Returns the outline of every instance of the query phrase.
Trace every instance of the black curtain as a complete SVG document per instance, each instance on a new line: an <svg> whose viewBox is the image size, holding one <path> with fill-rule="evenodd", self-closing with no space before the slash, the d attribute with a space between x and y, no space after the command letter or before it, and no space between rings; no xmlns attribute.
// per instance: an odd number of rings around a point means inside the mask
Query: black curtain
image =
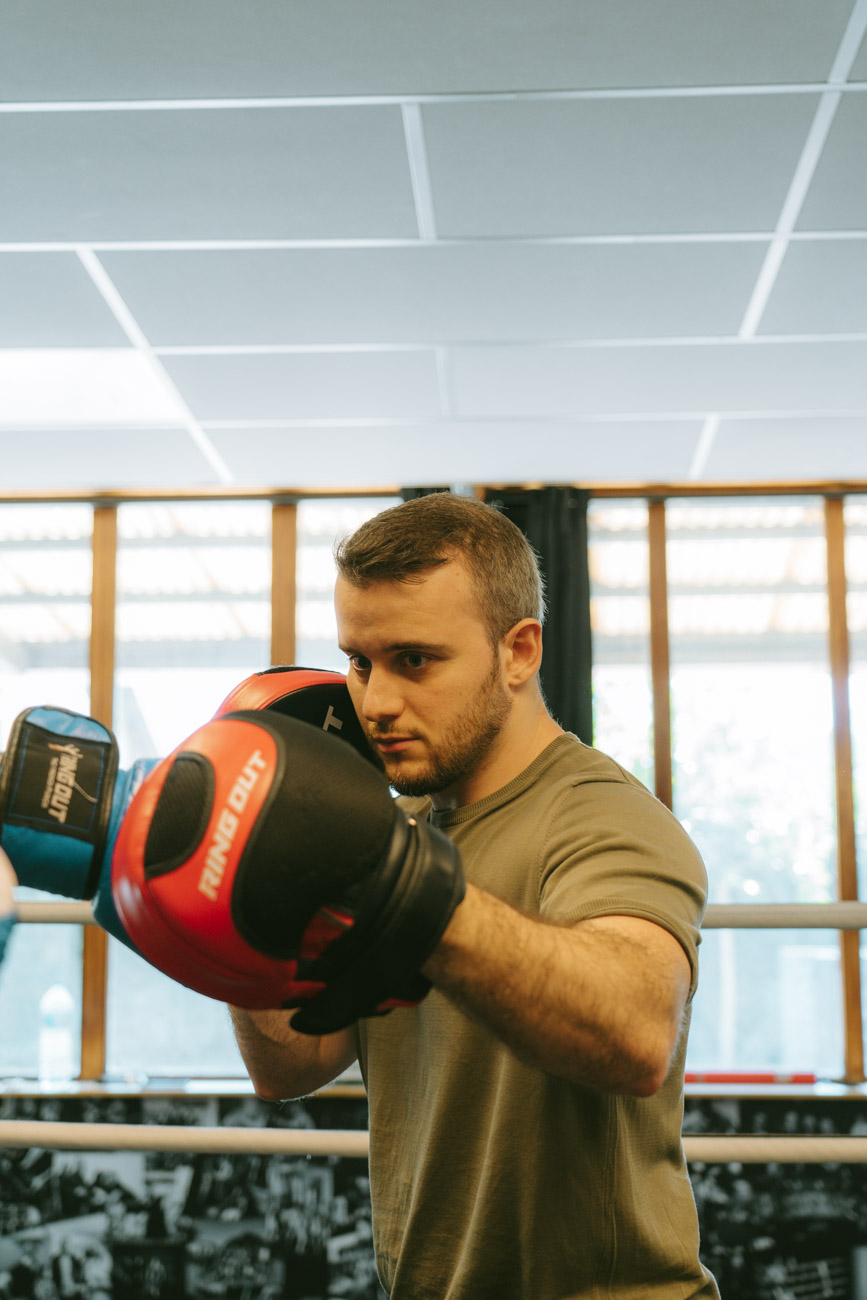
<svg viewBox="0 0 867 1300"><path fill-rule="evenodd" d="M540 681L550 710L559 723L588 744L592 743L593 726L591 681L592 653L590 618L590 588L587 537L588 493L571 488L550 487L539 489L492 492L487 501L499 507L524 533L538 555L545 582L548 608L544 631L544 651Z"/></svg>

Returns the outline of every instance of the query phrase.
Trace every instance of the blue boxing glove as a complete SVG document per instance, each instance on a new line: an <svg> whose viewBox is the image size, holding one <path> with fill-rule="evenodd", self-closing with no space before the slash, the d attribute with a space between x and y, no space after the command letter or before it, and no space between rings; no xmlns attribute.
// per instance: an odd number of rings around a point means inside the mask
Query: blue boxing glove
<svg viewBox="0 0 867 1300"><path fill-rule="evenodd" d="M115 909L110 886L111 854L122 818L142 781L157 764L158 759L140 759L128 770L119 770L117 742L112 732L98 721L61 708L44 706L26 710L15 720L0 770L0 844L10 858L20 884L75 899L92 900L95 919L104 929L138 953Z"/></svg>

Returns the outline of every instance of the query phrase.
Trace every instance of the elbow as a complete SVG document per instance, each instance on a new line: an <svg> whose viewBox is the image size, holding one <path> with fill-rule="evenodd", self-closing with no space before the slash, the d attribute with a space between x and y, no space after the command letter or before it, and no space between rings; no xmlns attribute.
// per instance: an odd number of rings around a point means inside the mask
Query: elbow
<svg viewBox="0 0 867 1300"><path fill-rule="evenodd" d="M632 1056L628 1073L628 1086L622 1090L637 1098L649 1098L659 1091L667 1079L676 1042L668 1034L651 1041L646 1041Z"/></svg>
<svg viewBox="0 0 867 1300"><path fill-rule="evenodd" d="M659 1091L668 1075L668 1061L664 1066L646 1067L643 1073L633 1080L633 1085L629 1090L629 1094L637 1098L649 1098Z"/></svg>
<svg viewBox="0 0 867 1300"><path fill-rule="evenodd" d="M294 1094L291 1089L287 1089L285 1082L281 1085L274 1079L267 1076L255 1075L251 1073L250 1078L255 1094L260 1100L270 1103L277 1103L294 1098Z"/></svg>

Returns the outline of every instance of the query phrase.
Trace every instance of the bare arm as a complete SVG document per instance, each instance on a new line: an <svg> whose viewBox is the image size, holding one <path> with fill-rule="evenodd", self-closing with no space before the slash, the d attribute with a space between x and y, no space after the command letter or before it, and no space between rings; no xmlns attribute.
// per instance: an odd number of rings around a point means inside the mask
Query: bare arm
<svg viewBox="0 0 867 1300"><path fill-rule="evenodd" d="M257 1094L265 1100L276 1101L307 1095L331 1081L354 1061L357 1055L354 1030L350 1029L319 1037L295 1033L289 1026L290 1011L248 1011L231 1005L230 1011L240 1052Z"/></svg>
<svg viewBox="0 0 867 1300"><path fill-rule="evenodd" d="M422 970L465 1013L483 1024L522 1059L560 1077L607 1091L647 1097L662 1086L678 1036L690 983L689 962L680 944L665 929L641 918L607 916L563 928L528 918L480 889L468 885L465 899L454 913L442 939Z"/></svg>
<svg viewBox="0 0 867 1300"><path fill-rule="evenodd" d="M13 895L13 890L18 881L10 860L4 851L0 849L0 916L5 916L14 911L15 906Z"/></svg>

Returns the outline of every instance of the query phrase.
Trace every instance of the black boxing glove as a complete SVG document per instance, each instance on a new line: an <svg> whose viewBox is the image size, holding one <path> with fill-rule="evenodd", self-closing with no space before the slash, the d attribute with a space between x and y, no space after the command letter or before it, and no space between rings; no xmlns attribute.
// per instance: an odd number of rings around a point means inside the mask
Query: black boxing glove
<svg viewBox="0 0 867 1300"><path fill-rule="evenodd" d="M251 1008L300 1007L290 1022L297 1031L316 1034L333 1032L379 1010L410 988L415 1002L430 986L418 973L439 940L465 891L458 850L437 830L406 816L390 796L385 778L351 748L298 721L269 712L240 711L214 718L154 769L142 783L119 830L111 866L114 901L127 932L153 964L200 993Z"/></svg>

